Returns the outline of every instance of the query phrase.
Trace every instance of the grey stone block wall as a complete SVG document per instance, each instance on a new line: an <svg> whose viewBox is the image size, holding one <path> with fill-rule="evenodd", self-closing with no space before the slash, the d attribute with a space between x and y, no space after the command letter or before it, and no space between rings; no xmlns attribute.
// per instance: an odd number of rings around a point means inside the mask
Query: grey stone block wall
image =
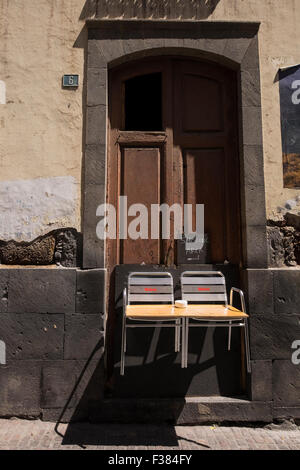
<svg viewBox="0 0 300 470"><path fill-rule="evenodd" d="M145 402L132 397L126 411L120 411L124 399L110 399L108 407L104 392L105 380L104 355L104 299L105 271L100 269L92 270L60 269L0 269L0 285L5 293L3 303L5 307L0 314L0 339L7 344L7 363L0 366L0 416L42 417L42 419L67 421L74 420L116 420L118 412L121 420L130 420L130 410L140 401L144 403L139 410L138 420L152 420L147 410L150 402L152 409L158 407L161 399L148 397ZM164 413L152 412L156 420L174 419L183 423L201 422L215 418L238 421L283 419L300 417L300 365L292 364L291 357L294 351L291 347L293 341L300 339L300 312L297 288L300 284L300 269L252 269L244 271L241 281L246 294L250 321L250 336L252 363L252 373L249 380L247 401L239 403L212 402L208 405L197 405L174 396L169 398L174 405L167 408ZM176 279L183 267L173 270ZM117 284L121 288L124 282L119 276ZM191 364L189 373L193 374L195 364ZM195 381L193 396L199 388ZM144 365L136 366L136 373ZM206 387L200 387L203 394ZM14 296L23 296L19 300ZM194 353L191 349L191 361ZM18 307L17 312L11 310Z"/></svg>
<svg viewBox="0 0 300 470"><path fill-rule="evenodd" d="M300 365L292 364L292 355L294 351L291 346L295 340L300 340L300 299L299 295L300 279L300 270L296 268L285 268L283 269L264 269L260 270L254 269L246 270L243 274L243 283L247 298L248 309L250 316L250 342L252 365L251 383L249 389L253 400L267 399L272 401L274 419L283 419L300 418Z"/></svg>
<svg viewBox="0 0 300 470"><path fill-rule="evenodd" d="M69 419L87 419L91 405L103 396L104 378L103 356L104 350L104 308L105 270L100 269L83 271L78 269L50 268L2 269L0 271L0 335L0 340L6 344L6 364L0 364L0 416L47 417L67 413Z"/></svg>

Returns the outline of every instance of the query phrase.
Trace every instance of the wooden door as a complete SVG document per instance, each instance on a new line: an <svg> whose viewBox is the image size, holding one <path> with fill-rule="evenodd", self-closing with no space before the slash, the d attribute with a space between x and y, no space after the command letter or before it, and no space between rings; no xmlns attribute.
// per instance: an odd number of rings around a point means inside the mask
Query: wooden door
<svg viewBox="0 0 300 470"><path fill-rule="evenodd" d="M202 62L176 61L174 65L174 131L173 136L177 159L183 163L180 186L183 190L182 198L185 203L196 204L204 203L205 234L207 232L210 243L211 259L213 263L222 263L226 260L237 265L241 262L240 231L239 178L238 144L237 140L236 93L236 77L234 72L216 65Z"/></svg>
<svg viewBox="0 0 300 470"><path fill-rule="evenodd" d="M107 188L107 201L119 210L118 203L120 195L127 196L127 205L138 203L143 204L149 209L151 204L205 204L205 231L209 237L211 248L211 262L222 263L226 260L237 265L241 262L239 193L239 169L238 158L236 98L237 88L235 72L213 63L169 57L133 62L110 71L109 86L108 163ZM169 240L156 240L141 238L136 240L119 238L106 241L106 263L108 271L109 293L108 342L113 339L114 319L114 267L120 264L158 264L167 265L176 264L176 244L172 235ZM128 224L134 217L128 215Z"/></svg>
<svg viewBox="0 0 300 470"><path fill-rule="evenodd" d="M174 174L173 163L172 110L171 63L170 59L145 61L137 65L132 65L111 72L110 79L110 97L109 142L107 201L118 208L119 196L127 196L127 206L134 204L144 204L147 208L150 216L150 205L166 203L172 205L174 200L173 191ZM148 229L149 237L135 240L129 239L107 240L107 265L110 272L117 264L170 264L174 262L174 240L150 239L150 218L148 219ZM137 95L133 103L127 98L126 91L129 95L133 93ZM128 226L136 216L128 216ZM159 99L154 96L151 86L155 89ZM130 105L134 108L138 119L134 116ZM144 80L145 89L141 88ZM157 109L152 109L154 104Z"/></svg>
<svg viewBox="0 0 300 470"><path fill-rule="evenodd" d="M119 195L126 195L128 206L137 203L144 204L150 211L150 204L175 203L205 204L205 230L211 243L211 259L213 263L222 263L226 260L237 265L241 262L239 188L239 165L237 149L236 84L235 72L212 63L165 58L130 65L110 73L110 119L107 200L117 208ZM176 264L176 245L172 239L165 241L140 238L136 240L108 240L107 245L107 266L111 268L118 264ZM134 103L137 119L128 115L133 113L126 92L130 88L137 88L138 104ZM140 129L127 129L131 123ZM152 101L158 110L150 109ZM155 91L159 96L158 100L152 95ZM135 217L129 215L128 224ZM150 117L157 111L152 123ZM141 88L145 76L145 89ZM160 75L160 87L156 85Z"/></svg>

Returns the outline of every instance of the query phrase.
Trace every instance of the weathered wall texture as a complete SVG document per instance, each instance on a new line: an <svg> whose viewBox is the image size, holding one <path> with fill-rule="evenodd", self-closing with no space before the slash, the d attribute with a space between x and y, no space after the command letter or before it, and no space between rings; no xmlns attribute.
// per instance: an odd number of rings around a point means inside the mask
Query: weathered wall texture
<svg viewBox="0 0 300 470"><path fill-rule="evenodd" d="M27 179L8 181L0 181L0 239L3 240L29 241L54 229L65 227L73 227L77 225L76 214L76 208L77 186L75 178L71 176L61 177Z"/></svg>
<svg viewBox="0 0 300 470"><path fill-rule="evenodd" d="M72 217L74 229L80 230L81 178L83 128L83 88L85 35L81 33L87 17L137 17L165 18L167 13L172 18L241 21L261 21L259 36L261 71L266 199L268 219L277 216L277 208L285 205L286 201L297 196L300 191L283 188L279 98L277 75L278 67L300 63L300 51L295 36L300 20L300 6L298 0L286 0L282 2L275 0L211 0L207 1L185 0L164 3L151 0L144 2L127 0L123 2L95 0L0 0L0 60L1 100L0 109L0 127L1 131L0 150L0 181L23 180L33 180L37 178L73 177L77 184ZM80 85L78 90L66 90L61 88L61 78L64 73L79 73ZM42 219L39 223L43 234L49 222L37 206L30 216ZM28 226L20 229L25 234L18 237L25 240L28 235ZM249 87L249 93L255 105L256 95Z"/></svg>
<svg viewBox="0 0 300 470"><path fill-rule="evenodd" d="M55 228L70 226L80 231L82 139L82 85L84 54L83 48L73 46L82 28L82 23L78 20L84 2L76 0L52 1L0 0L0 79L5 83L6 93L5 104L0 104L0 168L1 218L0 239L30 240ZM81 77L79 90L62 90L61 81L63 73L78 73Z"/></svg>

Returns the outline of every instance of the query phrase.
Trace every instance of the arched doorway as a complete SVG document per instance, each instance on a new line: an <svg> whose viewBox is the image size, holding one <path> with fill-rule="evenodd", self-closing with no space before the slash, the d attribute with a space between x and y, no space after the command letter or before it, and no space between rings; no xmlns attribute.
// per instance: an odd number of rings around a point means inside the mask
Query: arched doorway
<svg viewBox="0 0 300 470"><path fill-rule="evenodd" d="M205 204L205 232L208 236L210 247L210 264L230 263L237 266L241 264L240 204L237 109L237 85L236 72L212 62L165 56L158 58L150 58L130 63L111 69L109 77L109 118L107 176L107 201L120 211L119 196L127 196L127 206L138 203L143 204L150 210L150 204ZM108 370L111 375L113 362L112 356L115 325L115 315L114 268L120 265L155 265L170 266L179 264L178 245L171 231L170 239L124 239L117 234L117 238L106 242L106 264L108 271ZM135 217L128 216L128 223Z"/></svg>

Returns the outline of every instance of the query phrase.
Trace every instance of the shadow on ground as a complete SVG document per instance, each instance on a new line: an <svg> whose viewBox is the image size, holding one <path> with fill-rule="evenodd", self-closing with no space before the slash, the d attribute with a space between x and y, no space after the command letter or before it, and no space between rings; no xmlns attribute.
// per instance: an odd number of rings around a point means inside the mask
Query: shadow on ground
<svg viewBox="0 0 300 470"><path fill-rule="evenodd" d="M73 423L69 425L63 438L62 445L77 445L81 447L90 446L109 446L116 447L139 446L144 447L153 446L179 448L179 441L193 444L202 448L210 448L205 442L198 441L184 437L177 436L175 427L168 425L138 425L134 424L130 425L119 424L101 425L85 423Z"/></svg>

